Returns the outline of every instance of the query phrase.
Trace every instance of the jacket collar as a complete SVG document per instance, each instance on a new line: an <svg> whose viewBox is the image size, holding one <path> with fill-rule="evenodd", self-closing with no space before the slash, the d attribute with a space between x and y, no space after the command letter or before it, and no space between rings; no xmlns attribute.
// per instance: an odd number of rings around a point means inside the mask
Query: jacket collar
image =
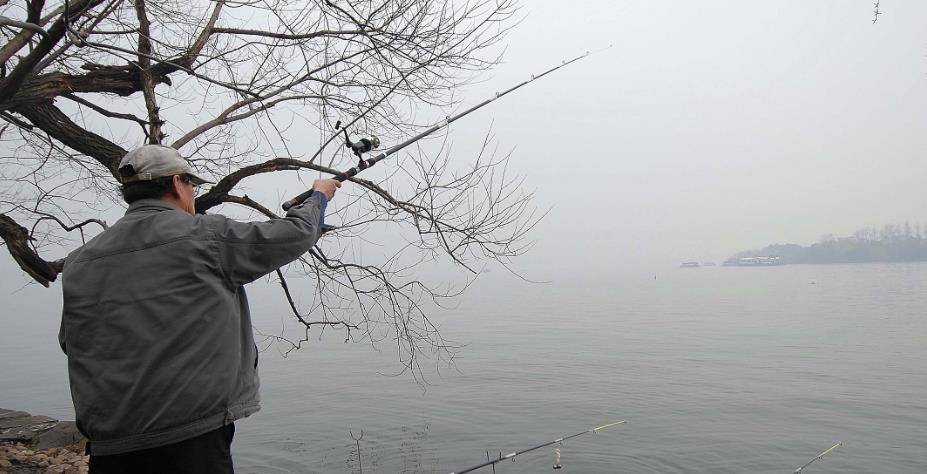
<svg viewBox="0 0 927 474"><path fill-rule="evenodd" d="M140 199L130 204L126 212L126 215L138 212L147 211L183 210L176 206L166 201L159 199Z"/></svg>

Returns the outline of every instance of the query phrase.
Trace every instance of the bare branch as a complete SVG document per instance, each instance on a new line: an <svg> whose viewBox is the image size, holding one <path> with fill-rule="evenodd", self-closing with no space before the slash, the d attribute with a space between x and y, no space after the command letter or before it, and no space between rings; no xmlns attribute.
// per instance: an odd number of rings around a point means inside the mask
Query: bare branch
<svg viewBox="0 0 927 474"><path fill-rule="evenodd" d="M48 33L42 28L38 25L34 23L25 22L14 20L0 15L0 25L17 27L30 32L42 34L45 37L49 37Z"/></svg>
<svg viewBox="0 0 927 474"><path fill-rule="evenodd" d="M15 53L23 48L30 40L35 32L42 34L45 38L49 38L49 34L38 24L40 20L41 11L44 4L43 0L28 2L28 11L26 21L22 22L0 16L0 24L10 25L22 28L20 32L0 48L0 65L4 65Z"/></svg>
<svg viewBox="0 0 927 474"><path fill-rule="evenodd" d="M29 244L30 237L26 229L4 214L0 214L0 236L5 242L12 257L20 267L24 271L43 286L48 287L61 271L63 265L57 262L48 262L39 257Z"/></svg>
<svg viewBox="0 0 927 474"><path fill-rule="evenodd" d="M91 109L107 117L113 118L117 118L132 121L139 124L142 128L143 133L147 134L147 130L145 128L148 122L133 115L114 112L105 109L93 103L73 94L64 94L63 97L78 103Z"/></svg>
<svg viewBox="0 0 927 474"><path fill-rule="evenodd" d="M364 33L364 30L318 30L310 33L296 34L289 34L250 29L224 28L219 27L212 30L215 33L225 33L240 36L256 36L270 38L292 40L307 40L327 36L351 36Z"/></svg>
<svg viewBox="0 0 927 474"><path fill-rule="evenodd" d="M148 114L148 121L150 128L147 134L149 143L158 145L163 137L161 127L164 122L160 119L155 93L155 78L150 70L151 66L150 58L152 53L152 47L150 39L150 25L145 8L145 0L135 0L134 3L139 25L138 44L138 64L140 71L140 76L145 103Z"/></svg>
<svg viewBox="0 0 927 474"><path fill-rule="evenodd" d="M51 136L74 149L79 151L95 159L108 170L114 177L118 176L117 171L118 163L125 154L125 149L102 137L81 127L75 123L60 110L53 105L51 101L34 104L30 107L19 107L14 110L24 116L35 126L40 128Z"/></svg>
<svg viewBox="0 0 927 474"><path fill-rule="evenodd" d="M65 34L68 22L73 19L63 15L47 31L47 33L34 49L15 66L8 76L0 80L0 104L4 103L18 91L23 82L33 70L36 65L50 52L54 46ZM103 0L75 0L71 5L72 11L80 11L86 8L101 4Z"/></svg>

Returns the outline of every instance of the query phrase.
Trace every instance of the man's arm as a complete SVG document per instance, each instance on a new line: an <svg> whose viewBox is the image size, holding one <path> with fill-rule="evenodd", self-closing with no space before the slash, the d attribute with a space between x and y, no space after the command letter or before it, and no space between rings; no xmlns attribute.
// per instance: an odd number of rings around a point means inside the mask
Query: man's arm
<svg viewBox="0 0 927 474"><path fill-rule="evenodd" d="M240 222L218 216L206 218L215 218L213 225L218 246L220 264L230 283L235 286L246 284L296 259L311 249L321 235L321 228L327 203L341 183L334 180L317 180L312 188L316 190L303 204L292 207L284 218L261 222Z"/></svg>

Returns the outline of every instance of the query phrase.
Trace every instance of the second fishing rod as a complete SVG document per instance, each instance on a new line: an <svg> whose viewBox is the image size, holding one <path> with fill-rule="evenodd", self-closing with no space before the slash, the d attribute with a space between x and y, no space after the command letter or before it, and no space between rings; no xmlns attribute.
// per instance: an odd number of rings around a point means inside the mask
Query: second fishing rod
<svg viewBox="0 0 927 474"><path fill-rule="evenodd" d="M353 177L365 169L369 168L391 155L447 126L457 120L526 85L559 69L569 65L592 54L588 51L583 54L563 62L536 75L503 91L496 93L491 97L457 114L449 116L431 127L399 144L395 145L371 158L364 159L363 155L379 147L380 141L375 135L352 142L349 137L346 129L344 130L345 138L345 145L358 159L358 165L335 175L333 179L343 182ZM312 194L313 190L309 190L281 204L284 211L302 202ZM341 122L335 126L337 130Z"/></svg>

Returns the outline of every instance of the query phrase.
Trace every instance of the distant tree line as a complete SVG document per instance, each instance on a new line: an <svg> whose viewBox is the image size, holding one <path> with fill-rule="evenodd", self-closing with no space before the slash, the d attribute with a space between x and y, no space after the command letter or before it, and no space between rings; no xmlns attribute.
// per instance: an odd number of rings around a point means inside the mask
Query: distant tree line
<svg viewBox="0 0 927 474"><path fill-rule="evenodd" d="M837 238L830 234L822 236L818 242L809 246L794 244L772 244L761 249L740 252L731 257L732 261L744 257L767 256L780 256L785 263L839 263L874 262L927 261L927 225L905 223L903 224L890 224L881 228L869 227L858 230L850 236Z"/></svg>

